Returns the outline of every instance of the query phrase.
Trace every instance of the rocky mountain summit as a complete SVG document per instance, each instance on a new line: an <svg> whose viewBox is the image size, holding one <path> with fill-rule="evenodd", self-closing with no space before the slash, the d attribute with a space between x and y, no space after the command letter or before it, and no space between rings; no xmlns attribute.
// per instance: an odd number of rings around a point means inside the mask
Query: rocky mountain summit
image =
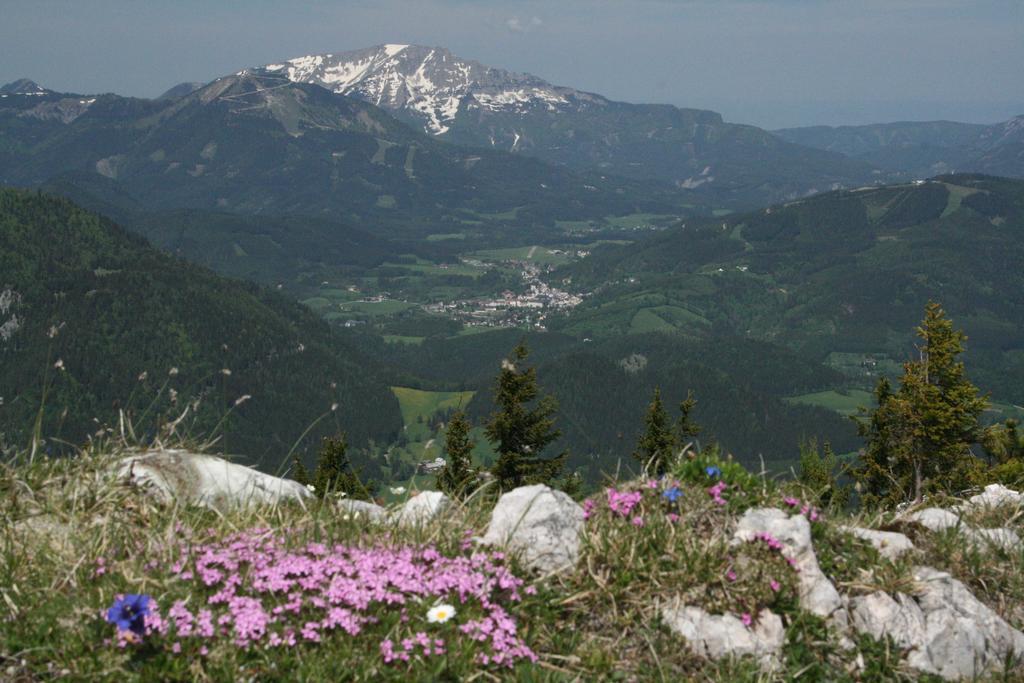
<svg viewBox="0 0 1024 683"><path fill-rule="evenodd" d="M871 166L836 154L789 143L757 127L726 123L718 112L658 104L634 104L614 101L601 95L552 84L536 76L493 67L458 57L442 47L387 44L353 51L304 56L242 72L283 77L293 82L309 83L377 105L424 132L461 145L498 149L535 157L579 171L596 171L631 178L667 181L682 189L697 190L719 201L762 203L872 181Z"/></svg>

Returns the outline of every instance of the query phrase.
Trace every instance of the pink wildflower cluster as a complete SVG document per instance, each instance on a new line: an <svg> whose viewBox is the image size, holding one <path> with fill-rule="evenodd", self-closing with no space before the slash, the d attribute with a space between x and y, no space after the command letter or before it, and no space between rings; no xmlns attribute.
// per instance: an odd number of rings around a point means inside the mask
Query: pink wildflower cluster
<svg viewBox="0 0 1024 683"><path fill-rule="evenodd" d="M766 532L759 532L753 536L753 542L762 542L766 544L770 550L781 554L785 547L783 543L771 534ZM787 557L783 555L787 562L795 571L799 572L795 558ZM773 587L773 591L778 590Z"/></svg>
<svg viewBox="0 0 1024 683"><path fill-rule="evenodd" d="M630 517L632 511L641 501L643 494L639 491L619 491L613 488L608 488L606 492L609 509L615 513L623 517Z"/></svg>
<svg viewBox="0 0 1024 683"><path fill-rule="evenodd" d="M312 543L296 550L287 549L282 539L262 528L236 534L221 542L181 546L181 557L171 569L179 580L194 583L208 594L203 603L191 607L184 601L174 602L164 621L157 613L152 631L172 637L172 651L180 652L183 644L228 639L237 647L290 647L300 643L318 643L331 632L356 637L384 619L389 610L402 615L400 624L409 621L408 610L425 611L424 607L441 599L479 606L484 616L457 627L485 648L477 657L481 663L510 666L519 659L536 660L534 653L518 636L515 622L502 603L515 602L534 591L502 564L502 553L476 553L454 557L443 556L433 547L358 547ZM380 653L385 663L406 662L413 657L429 657L446 653L445 640L422 631L397 643L389 639L379 642Z"/></svg>
<svg viewBox="0 0 1024 683"><path fill-rule="evenodd" d="M411 658L416 655L417 648L419 648L423 657L428 657L434 655L442 655L446 653L444 640L440 638L431 639L425 632L418 632L411 638L403 639L400 643L400 649L396 650L396 644L390 639L386 639L381 642L379 647L384 663L403 662L409 662Z"/></svg>
<svg viewBox="0 0 1024 683"><path fill-rule="evenodd" d="M819 511L813 506L794 497L783 497L783 503L790 508L799 509L801 514L808 518L812 522L817 521L820 517Z"/></svg>
<svg viewBox="0 0 1024 683"><path fill-rule="evenodd" d="M720 481L707 489L707 493L711 497L713 502L717 505L723 506L727 503L726 499L721 496L728 487L725 481Z"/></svg>

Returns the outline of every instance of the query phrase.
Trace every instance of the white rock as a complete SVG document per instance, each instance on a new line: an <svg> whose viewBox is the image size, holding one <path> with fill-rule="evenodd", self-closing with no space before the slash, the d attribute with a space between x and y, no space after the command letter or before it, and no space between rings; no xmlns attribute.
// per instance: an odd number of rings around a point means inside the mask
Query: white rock
<svg viewBox="0 0 1024 683"><path fill-rule="evenodd" d="M967 500L961 507L966 510L991 509L1006 506L1024 506L1024 494L1012 490L1000 484L991 484L986 486L982 493L976 495Z"/></svg>
<svg viewBox="0 0 1024 683"><path fill-rule="evenodd" d="M838 592L821 570L812 546L810 525L805 516L797 514L791 516L782 510L774 508L753 508L748 510L739 521L734 536L734 542L750 542L759 533L768 533L783 543L785 555L794 560L798 573L800 603L802 608L818 616L828 617L843 606Z"/></svg>
<svg viewBox="0 0 1024 683"><path fill-rule="evenodd" d="M907 664L920 671L936 674L948 680L979 677L999 669L1009 655L1024 656L1024 634L1011 627L993 611L977 600L963 584L946 573L927 567L915 568L914 577L921 589L916 598L898 593L895 599L882 592L851 599L851 608L854 627L859 631L877 637L888 634L896 644L907 651Z"/></svg>
<svg viewBox="0 0 1024 683"><path fill-rule="evenodd" d="M908 552L912 551L915 547L907 536L901 533L876 530L852 526L842 526L842 530L870 543L874 548L878 550L881 556L894 561Z"/></svg>
<svg viewBox="0 0 1024 683"><path fill-rule="evenodd" d="M961 526L961 518L956 514L946 509L934 508L926 508L906 515L902 518L907 521L917 523L934 532L943 531L950 528L955 528Z"/></svg>
<svg viewBox="0 0 1024 683"><path fill-rule="evenodd" d="M402 525L413 525L422 524L430 520L442 512L451 505L451 500L444 493L437 491L423 491L407 500L402 507L393 513L393 520Z"/></svg>
<svg viewBox="0 0 1024 683"><path fill-rule="evenodd" d="M584 526L584 510L566 494L543 485L534 485L515 489L502 495L493 511L487 531L482 540L485 544L501 546L518 555L526 566L544 573L571 568L576 564L579 553L580 539Z"/></svg>
<svg viewBox="0 0 1024 683"><path fill-rule="evenodd" d="M1021 540L1017 533L1011 529L1007 528L985 528L981 529L971 529L967 531L969 537L976 542L988 543L1004 550L1011 551L1017 548L1021 545Z"/></svg>
<svg viewBox="0 0 1024 683"><path fill-rule="evenodd" d="M716 660L730 656L753 656L758 658L764 667L774 666L785 639L785 632L782 621L779 616L767 610L762 610L752 628L747 628L738 617L730 614L712 615L697 607L673 605L661 608L661 617L670 630L684 639L697 655Z"/></svg>
<svg viewBox="0 0 1024 683"><path fill-rule="evenodd" d="M938 532L951 528L955 528L968 539L977 544L982 545L992 544L1005 550L1011 550L1019 546L1021 542L1020 538L1013 530L1005 528L985 529L978 529L970 527L964 523L960 516L951 511L939 508L927 508L902 517L905 521L915 522L934 532Z"/></svg>
<svg viewBox="0 0 1024 683"><path fill-rule="evenodd" d="M175 449L143 452L124 458L119 464L118 475L130 483L146 488L165 501L175 500L210 507L217 507L225 504L272 503L307 498L312 494L298 482L273 476L217 457Z"/></svg>
<svg viewBox="0 0 1024 683"><path fill-rule="evenodd" d="M365 519L371 521L377 521L382 520L387 513L383 507L367 501L348 499L340 499L335 504L342 516L346 515L354 519Z"/></svg>

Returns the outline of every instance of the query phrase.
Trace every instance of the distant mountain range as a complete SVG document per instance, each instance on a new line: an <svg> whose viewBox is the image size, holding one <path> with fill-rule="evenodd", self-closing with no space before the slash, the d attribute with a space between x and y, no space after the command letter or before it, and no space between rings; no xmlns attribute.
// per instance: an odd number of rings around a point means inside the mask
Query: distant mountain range
<svg viewBox="0 0 1024 683"><path fill-rule="evenodd" d="M0 183L34 186L58 181L89 192L112 205L150 210L203 209L252 214L295 214L345 220L370 226L375 233L422 235L450 230L464 221L512 211L526 224L652 211L662 213L682 212L687 200L669 187L595 174L578 174L558 166L499 151L462 149L412 129L373 105L305 83L293 83L281 77L246 73L219 79L177 99L142 100L106 95L84 97L53 93L0 96Z"/></svg>
<svg viewBox="0 0 1024 683"><path fill-rule="evenodd" d="M854 159L861 160L881 169L919 178L954 172L974 172L1013 177L1024 177L1024 114L1007 121L991 125L969 124L945 121L892 123L856 126L791 128L774 131L780 137L794 143L840 153Z"/></svg>
<svg viewBox="0 0 1024 683"><path fill-rule="evenodd" d="M669 106L615 102L602 96L552 84L534 76L494 68L457 57L444 48L413 45L382 45L371 48L335 54L310 55L257 68L253 72L283 76L294 82L312 83L377 105L427 133L457 144L503 150L535 157L579 171L596 171L637 179L658 179L719 205L757 205L839 187L863 184L873 179L872 168L865 163L786 142L757 127L726 123L718 112Z"/></svg>

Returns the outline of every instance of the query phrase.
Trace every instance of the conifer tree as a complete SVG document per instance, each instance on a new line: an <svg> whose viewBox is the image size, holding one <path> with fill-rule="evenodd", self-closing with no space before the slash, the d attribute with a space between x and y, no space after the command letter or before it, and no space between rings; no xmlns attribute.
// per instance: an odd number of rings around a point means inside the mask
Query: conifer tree
<svg viewBox="0 0 1024 683"><path fill-rule="evenodd" d="M437 485L440 490L454 498L462 498L471 493L476 481L476 471L472 464L472 452L475 445L470 436L471 425L464 410L460 410L453 414L448 423L445 442L446 466L437 474Z"/></svg>
<svg viewBox="0 0 1024 683"><path fill-rule="evenodd" d="M502 363L501 371L496 379L494 392L497 411L493 413L485 429L486 436L493 444L498 456L492 470L499 489L504 491L527 484L542 483L550 484L557 478L564 466L567 451L546 459L541 456L543 449L560 437L560 431L554 428L557 401L551 396L540 396L536 378L536 369L523 367L529 352L522 341Z"/></svg>
<svg viewBox="0 0 1024 683"><path fill-rule="evenodd" d="M633 457L639 461L641 469L653 476L662 476L669 467L677 445L677 441L670 428L668 415L664 409L659 388L655 388L653 398L644 417L645 431L641 436L633 453Z"/></svg>
<svg viewBox="0 0 1024 683"><path fill-rule="evenodd" d="M298 483L304 485L308 485L310 481L309 473L302 460L297 454L293 458L292 479Z"/></svg>
<svg viewBox="0 0 1024 683"><path fill-rule="evenodd" d="M329 494L343 494L348 497L366 500L372 498L376 485L372 483L364 484L353 469L347 454L347 443L344 434L324 438L318 453L317 465L313 475L314 494L322 498Z"/></svg>
<svg viewBox="0 0 1024 683"><path fill-rule="evenodd" d="M697 406L697 401L694 397L692 391L688 391L686 399L681 402L679 408L681 414L676 426L676 434L680 445L685 445L689 439L695 437L700 433L702 428L696 423L692 421L691 416L692 411Z"/></svg>
<svg viewBox="0 0 1024 683"><path fill-rule="evenodd" d="M988 402L967 378L963 363L957 358L964 350L965 335L955 328L937 303L928 303L923 324L916 330L923 341L917 360L905 363L899 389L894 393L886 380L880 381L876 390L877 408L862 412L859 428L867 443L854 473L866 502L891 503L921 500L928 492L964 490L976 480L980 465L970 448L980 437L978 419Z"/></svg>
<svg viewBox="0 0 1024 683"><path fill-rule="evenodd" d="M816 494L821 505L843 507L847 503L849 496L848 487L839 485L839 476L841 472L841 465L829 442L825 441L820 453L817 440L813 438L800 444L800 470L798 476L798 481Z"/></svg>

